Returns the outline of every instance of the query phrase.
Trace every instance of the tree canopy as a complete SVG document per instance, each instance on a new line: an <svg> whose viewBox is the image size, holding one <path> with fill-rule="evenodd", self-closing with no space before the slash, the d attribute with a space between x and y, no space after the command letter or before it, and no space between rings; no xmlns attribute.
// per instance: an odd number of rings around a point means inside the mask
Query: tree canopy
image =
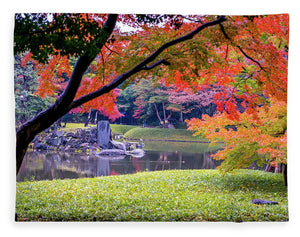
<svg viewBox="0 0 300 237"><path fill-rule="evenodd" d="M192 94L210 87L225 88L214 94L213 99L221 116L224 120L236 121L251 120L253 127L257 128L256 121L265 117L269 113L261 114L262 109L273 111L273 106L279 103L286 109L287 95L287 74L289 22L288 15L243 16L151 15L81 14L15 14L15 53L29 51L23 59L22 65L32 61L39 78L39 86L36 92L41 97L53 95L58 98L50 107L22 125L17 132L17 166L19 165L29 143L33 137L72 109L87 111L91 108L99 109L112 119L121 116L115 104L119 92L117 87L121 85L125 87L130 83L135 83L149 75L155 76L156 82L168 87L173 86L176 92L187 90ZM199 132L203 121L195 119L188 121L190 128ZM134 30L130 32L122 32L122 25L132 26ZM237 101L243 101L243 114L237 107ZM260 150L260 152L266 154L271 150ZM259 129L260 133L265 134L266 129ZM279 148L275 143L272 149ZM225 137L220 131L218 135ZM287 160L283 157L280 161ZM211 120L206 119L207 124ZM275 134L269 134L272 138Z"/></svg>

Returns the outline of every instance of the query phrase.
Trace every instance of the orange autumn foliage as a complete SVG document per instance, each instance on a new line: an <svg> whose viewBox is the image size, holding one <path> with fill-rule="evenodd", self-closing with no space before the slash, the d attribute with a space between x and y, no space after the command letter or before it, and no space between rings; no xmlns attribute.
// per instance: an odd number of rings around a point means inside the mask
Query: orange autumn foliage
<svg viewBox="0 0 300 237"><path fill-rule="evenodd" d="M271 99L271 105L260 109L257 113L257 118L253 118L253 114L246 113L241 113L238 120L228 118L227 113L218 113L212 117L205 115L202 120L196 119L192 119L188 121L189 130L195 131L195 135L202 135L209 139L212 143L214 145L219 142L224 142L224 149L220 150L212 156L216 159L225 160L219 168L224 171L230 171L237 168L245 168L249 166L255 161L261 164L272 161L276 164L287 163L287 138L286 125L287 117L286 102L273 99Z"/></svg>

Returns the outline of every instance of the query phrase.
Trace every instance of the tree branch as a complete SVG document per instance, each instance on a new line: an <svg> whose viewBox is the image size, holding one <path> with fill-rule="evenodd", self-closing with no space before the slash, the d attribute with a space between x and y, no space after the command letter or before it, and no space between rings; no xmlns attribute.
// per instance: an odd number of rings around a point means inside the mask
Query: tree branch
<svg viewBox="0 0 300 237"><path fill-rule="evenodd" d="M33 139L36 135L53 124L57 120L69 111L68 109L73 100L78 89L84 73L98 53L99 52L95 52L94 56L82 55L84 56L79 57L74 67L71 77L65 90L61 96L49 107L45 110L36 115L35 117L27 121L18 128L16 134L16 158L17 156L16 171L18 172L21 166L28 145ZM117 18L116 14L110 14L103 27L107 34L106 36L108 40L108 38L114 29Z"/></svg>
<svg viewBox="0 0 300 237"><path fill-rule="evenodd" d="M236 45L236 46L241 52L244 56L258 65L261 69L261 70L265 71L265 70L258 61L254 59L247 54L246 53L239 45ZM219 24L222 32L226 39L230 40L233 45L235 45L235 44L230 38L226 32L222 24L221 23Z"/></svg>
<svg viewBox="0 0 300 237"><path fill-rule="evenodd" d="M154 63L149 66L144 66L140 69L144 70L148 70L147 71L152 69L157 66L161 64L166 65L170 65L170 64L167 60L163 59L160 60Z"/></svg>
<svg viewBox="0 0 300 237"><path fill-rule="evenodd" d="M191 39L198 33L204 29L211 26L219 24L227 20L224 16L220 16L218 19L201 25L193 31L181 37L175 39L164 44L149 56L130 70L116 77L110 84L106 85L95 91L81 97L76 100L69 106L68 110L75 108L89 101L106 93L107 93L121 84L127 79L131 76L143 70L148 70L152 69L160 64L169 65L170 63L164 59L158 61L148 66L146 65L152 62L166 49L172 46L187 40Z"/></svg>
<svg viewBox="0 0 300 237"><path fill-rule="evenodd" d="M79 87L84 73L99 52L95 52L92 56L86 54L82 56L79 57L74 67L74 69L71 76L66 88L61 96L56 101L54 106L58 107L63 107L67 106L72 103L73 100ZM102 44L97 46L101 49L106 42L110 36L115 26L117 18L117 14L109 14L108 18L103 26L103 28L105 31L105 39L104 39Z"/></svg>

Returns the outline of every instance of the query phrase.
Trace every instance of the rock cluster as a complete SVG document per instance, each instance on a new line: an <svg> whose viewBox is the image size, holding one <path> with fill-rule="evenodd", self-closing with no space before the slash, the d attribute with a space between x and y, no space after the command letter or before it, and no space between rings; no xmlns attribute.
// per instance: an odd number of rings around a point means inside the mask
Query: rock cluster
<svg viewBox="0 0 300 237"><path fill-rule="evenodd" d="M105 147L98 145L97 134L97 127L92 128L82 129L78 128L75 133L73 132L64 132L60 130L52 131L45 132L41 134L34 139L32 144L32 148L36 150L56 150L61 151L72 152L77 151L86 153L87 152L103 156L133 155L142 157L144 155L144 151L142 149L142 143L126 142L120 142L109 139Z"/></svg>
<svg viewBox="0 0 300 237"><path fill-rule="evenodd" d="M73 132L64 132L60 130L56 131L49 132L45 132L36 137L33 141L32 147L37 150L55 150L53 149L69 151L81 150L83 151L90 147L101 148L97 146L97 128L92 128L82 129L78 128L75 133Z"/></svg>

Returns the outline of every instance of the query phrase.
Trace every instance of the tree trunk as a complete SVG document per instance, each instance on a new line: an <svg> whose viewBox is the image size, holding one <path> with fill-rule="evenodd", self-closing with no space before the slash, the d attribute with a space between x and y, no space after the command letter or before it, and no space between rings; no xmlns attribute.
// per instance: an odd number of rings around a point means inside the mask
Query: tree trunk
<svg viewBox="0 0 300 237"><path fill-rule="evenodd" d="M181 103L180 108L180 117L179 122L183 123L183 112L182 109L183 111L182 107L183 107Z"/></svg>
<svg viewBox="0 0 300 237"><path fill-rule="evenodd" d="M165 106L163 101L162 103L163 112L164 118L164 122L167 120L166 115Z"/></svg>
<svg viewBox="0 0 300 237"><path fill-rule="evenodd" d="M213 21L205 23L189 33L166 43L161 46L148 57L128 71L118 76L110 83L93 92L74 100L77 91L79 87L84 73L99 52L96 50L93 55L87 54L79 57L75 65L71 76L66 88L60 96L50 107L33 118L29 120L19 127L16 133L16 172L18 172L20 168L28 146L35 136L50 126L61 117L67 113L72 109L77 107L97 97L109 92L121 84L127 79L138 72L145 70L150 70L160 65L167 65L171 64L164 59L151 63L166 49L177 44L193 38L199 32L208 27L220 24L226 20L225 16L220 16L219 18ZM117 14L110 14L103 27L105 37L100 45L96 45L100 50L109 38L115 26L117 19ZM156 107L157 114L161 122L158 112ZM147 64L152 63L151 65Z"/></svg>
<svg viewBox="0 0 300 237"><path fill-rule="evenodd" d="M45 129L49 127L56 121L75 107L80 106L80 102L79 100L75 106L74 103L74 99L81 82L83 75L93 60L97 56L98 52L95 52L94 55L86 54L83 55L78 58L75 65L71 76L66 88L60 96L51 106L23 124L19 127L16 133L16 172L17 174L20 168L28 146L30 142L34 139L34 137ZM110 14L103 27L103 29L106 33L102 45L98 45L100 50L106 42L110 36L115 26L117 19L117 14ZM112 89L109 88L104 88L109 91L108 92Z"/></svg>
<svg viewBox="0 0 300 237"><path fill-rule="evenodd" d="M172 110L171 109L170 113L166 119L167 120L169 120L171 118L172 114Z"/></svg>
<svg viewBox="0 0 300 237"><path fill-rule="evenodd" d="M287 176L287 164L283 164L283 173L284 183L286 187L288 185Z"/></svg>
<svg viewBox="0 0 300 237"><path fill-rule="evenodd" d="M98 110L96 110L95 115L95 121L94 119L95 122L93 123L97 124L98 116Z"/></svg>
<svg viewBox="0 0 300 237"><path fill-rule="evenodd" d="M91 114L92 110L91 107L87 118L85 122L84 127L87 127L88 125L91 120Z"/></svg>
<svg viewBox="0 0 300 237"><path fill-rule="evenodd" d="M284 163L279 164L275 167L274 167L269 163L265 169L266 172L281 173L283 174L284 184L286 187L287 185L287 164L282 164Z"/></svg>
<svg viewBox="0 0 300 237"><path fill-rule="evenodd" d="M154 105L157 116L160 122L160 124L162 124L162 120L159 114L159 111L158 111L156 103L153 103Z"/></svg>

